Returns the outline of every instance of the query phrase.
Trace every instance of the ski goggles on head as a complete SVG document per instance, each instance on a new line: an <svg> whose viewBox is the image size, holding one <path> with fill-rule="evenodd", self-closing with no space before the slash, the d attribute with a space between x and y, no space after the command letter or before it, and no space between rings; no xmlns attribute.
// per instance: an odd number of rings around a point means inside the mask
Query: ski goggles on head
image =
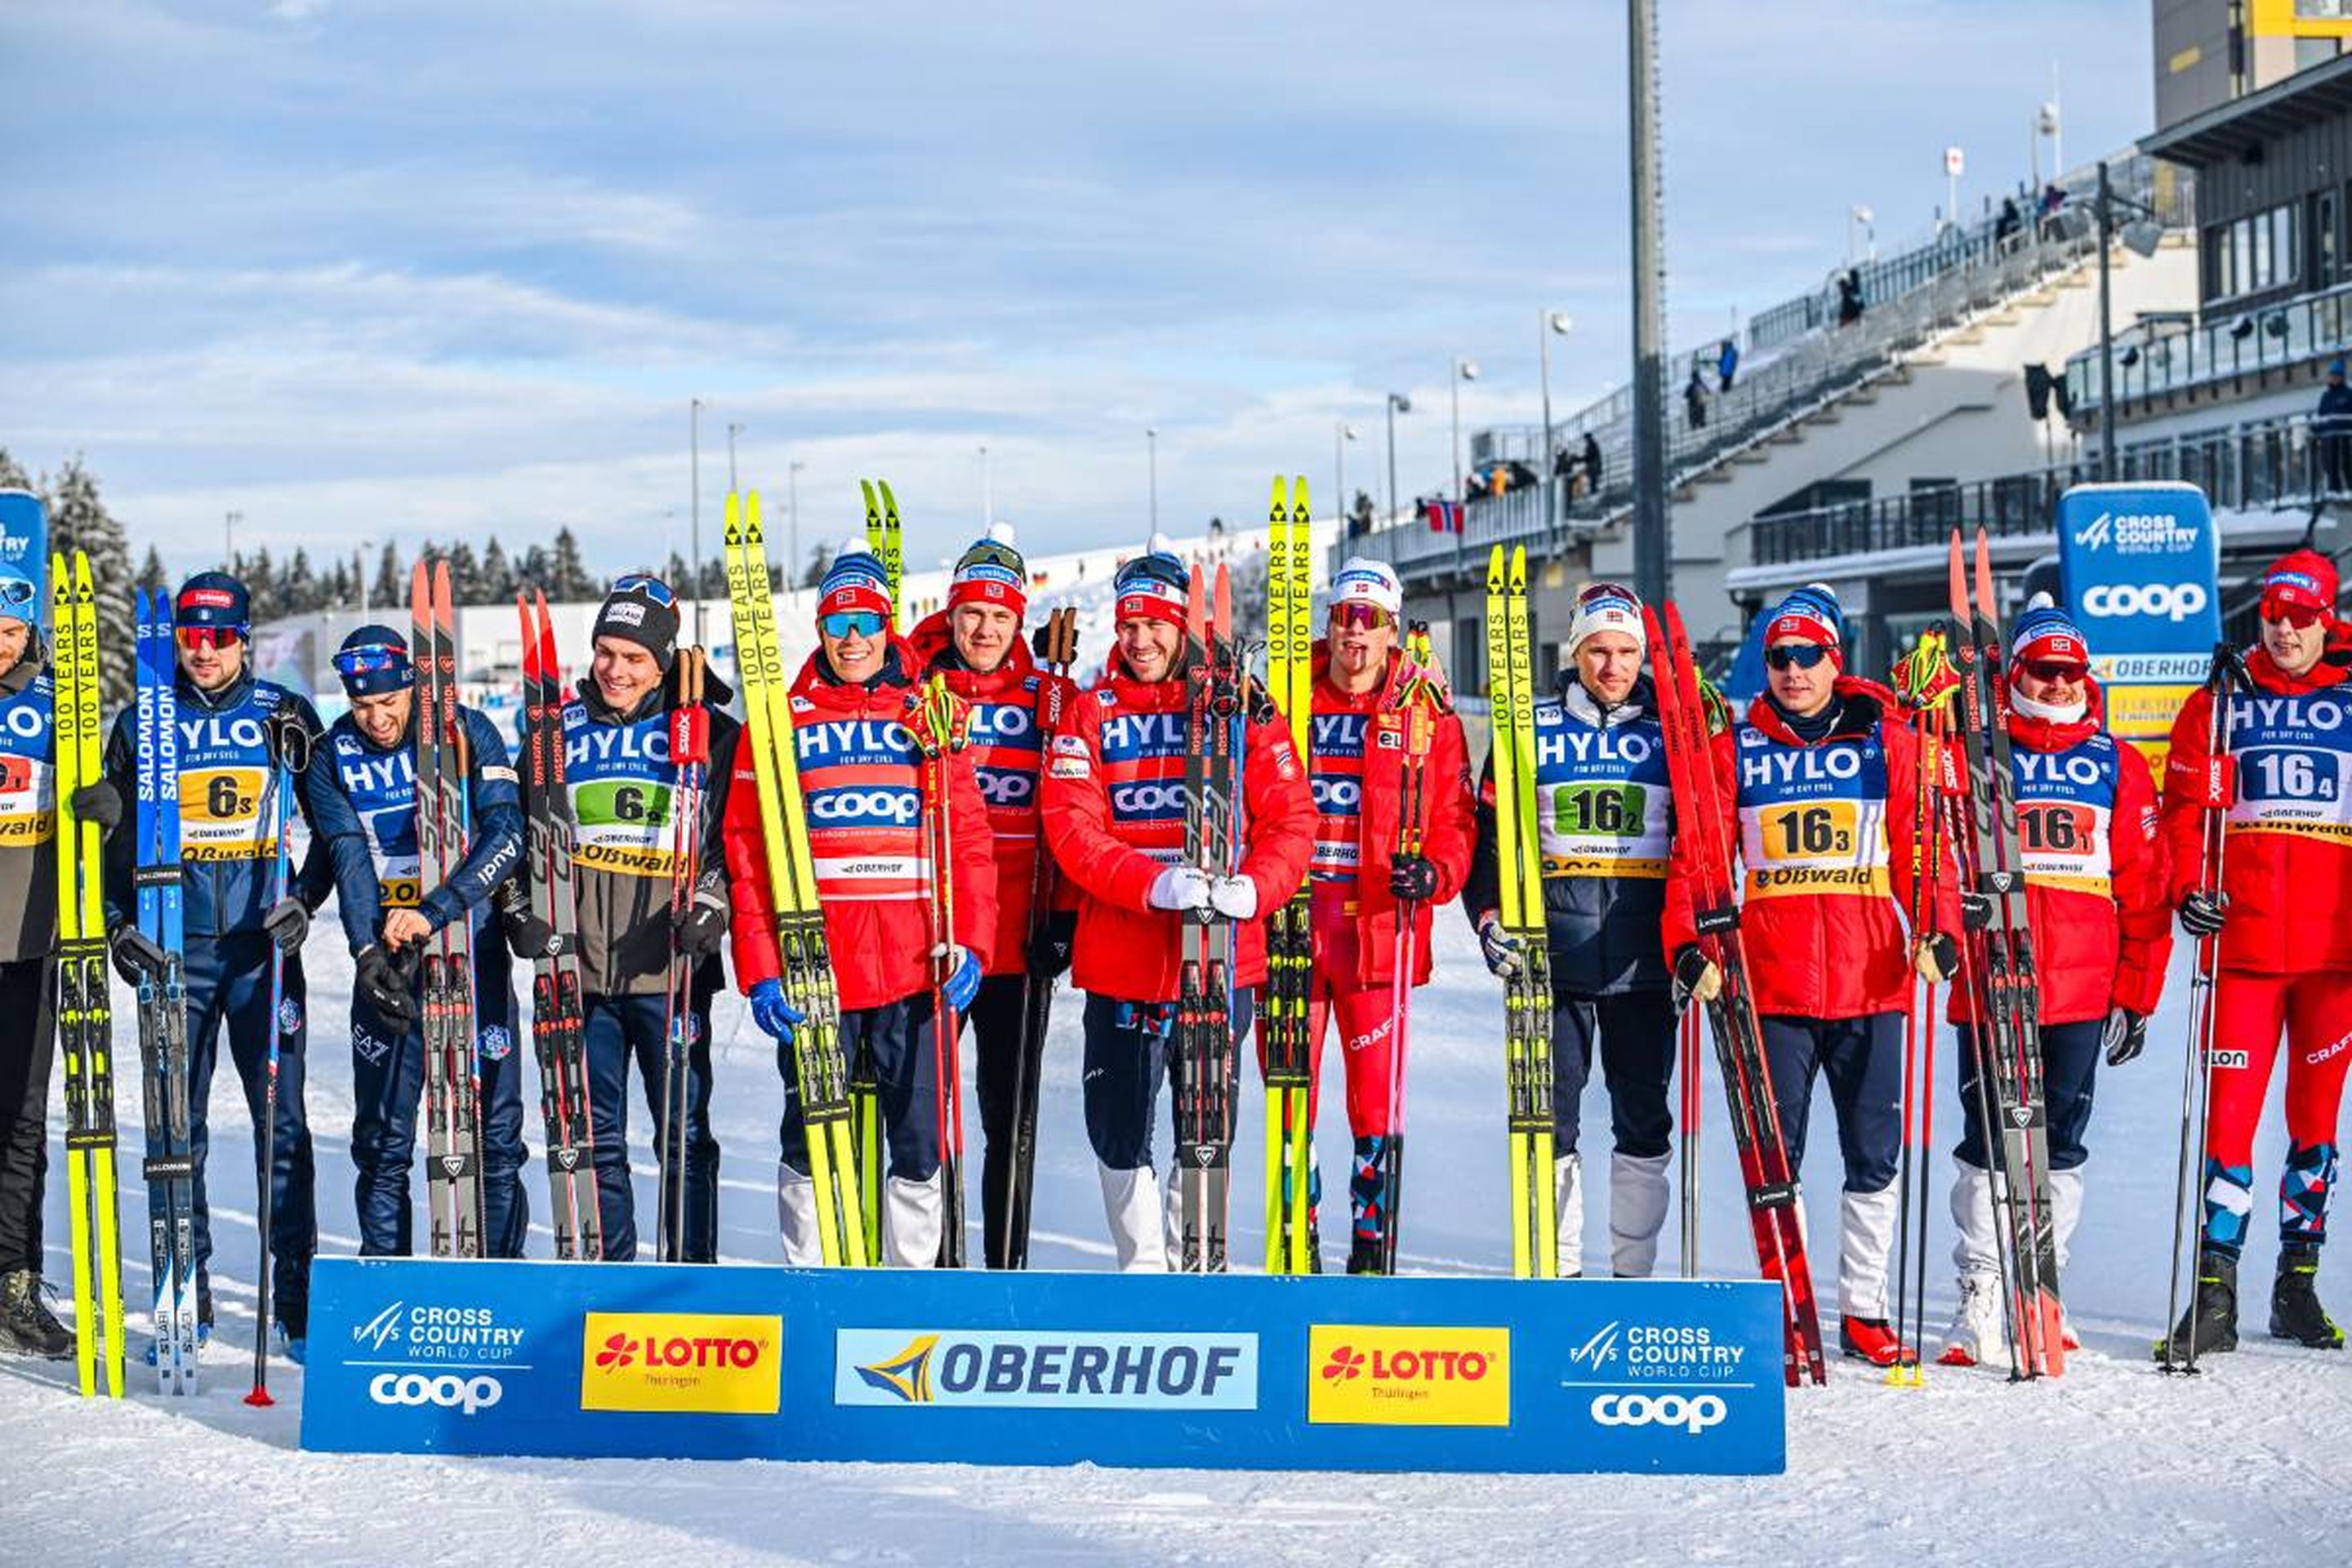
<svg viewBox="0 0 2352 1568"><path fill-rule="evenodd" d="M1768 647L1764 652L1765 662L1772 670L1784 671L1792 667L1809 670L1815 668L1830 656L1831 649L1823 645L1812 643L1792 643Z"/></svg>
<svg viewBox="0 0 2352 1568"><path fill-rule="evenodd" d="M884 618L879 613L869 611L844 611L827 614L819 617L819 626L826 637L837 639L854 637L870 638L879 636L883 628Z"/></svg>
<svg viewBox="0 0 2352 1568"><path fill-rule="evenodd" d="M409 663L405 649L384 644L367 644L339 650L332 658L333 667L340 675L347 679L397 670Z"/></svg>
<svg viewBox="0 0 2352 1568"><path fill-rule="evenodd" d="M239 627L218 626L194 626L177 628L175 635L179 644L183 648L213 650L243 643L246 637L245 629Z"/></svg>
<svg viewBox="0 0 2352 1568"><path fill-rule="evenodd" d="M2326 613L2321 606L2292 601L2275 594L2265 596L2261 607L2261 616L2264 621L2283 625L2296 630L2306 629L2321 621Z"/></svg>
<svg viewBox="0 0 2352 1568"><path fill-rule="evenodd" d="M1335 605L1331 612L1331 623L1339 628L1374 630L1393 626L1396 618L1381 606L1360 601L1350 601Z"/></svg>
<svg viewBox="0 0 2352 1568"><path fill-rule="evenodd" d="M669 585L659 578L642 574L626 574L614 580L611 588L613 595L640 593L665 608L676 607L676 596Z"/></svg>
<svg viewBox="0 0 2352 1568"><path fill-rule="evenodd" d="M1000 541L989 540L975 542L956 563L955 571L961 572L977 566L994 567L1019 577L1026 574L1025 561L1016 550Z"/></svg>
<svg viewBox="0 0 2352 1568"><path fill-rule="evenodd" d="M2088 666L2081 662L2059 659L2033 659L2023 662L2022 668L2035 679L2046 682L2078 683L2087 677Z"/></svg>
<svg viewBox="0 0 2352 1568"><path fill-rule="evenodd" d="M0 609L14 611L23 610L31 607L37 595L36 585L27 578L20 576L0 577Z"/></svg>

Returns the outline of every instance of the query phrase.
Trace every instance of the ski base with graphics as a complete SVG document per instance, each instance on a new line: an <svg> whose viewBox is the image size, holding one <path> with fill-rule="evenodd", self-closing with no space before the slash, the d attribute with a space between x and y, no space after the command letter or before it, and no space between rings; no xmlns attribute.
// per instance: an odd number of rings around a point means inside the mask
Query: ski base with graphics
<svg viewBox="0 0 2352 1568"><path fill-rule="evenodd" d="M1713 753L1709 704L1677 606L1643 608L1648 645L1664 656L1653 670L1679 835L1689 840L1698 878L1692 897L1698 945L1720 973L1720 989L1707 1005L1761 1273L1783 1285L1785 1381L1826 1383L1826 1368L1817 1301L1806 1251L1799 1183L1790 1163L1749 984L1734 891L1732 849Z"/></svg>
<svg viewBox="0 0 2352 1568"><path fill-rule="evenodd" d="M1276 1273L1320 1272L1314 1210L1316 1178L1312 1148L1312 1046L1308 1027L1313 958L1310 882L1302 877L1301 885L1274 913L1267 929L1268 981L1263 992L1262 1049L1266 1093L1266 1269ZM1310 759L1313 693L1311 609L1311 538L1307 479L1275 478L1269 515L1268 657L1270 693L1290 727L1299 758Z"/></svg>
<svg viewBox="0 0 2352 1568"><path fill-rule="evenodd" d="M71 1226L77 1373L80 1394L94 1396L101 1378L110 1397L123 1394L126 1365L117 1190L117 1144L110 1016L99 826L79 820L70 805L76 790L102 777L98 633L92 577L87 556L77 549L70 557L51 555L50 582L57 660L53 686L58 938L56 1023L58 1052L63 1061L68 1199Z"/></svg>
<svg viewBox="0 0 2352 1568"><path fill-rule="evenodd" d="M744 741L752 749L763 844L775 910L782 988L804 1016L791 1042L792 1069L803 1115L810 1172L815 1190L821 1258L827 1266L864 1267L879 1256L861 1198L858 1156L852 1136L849 1089L840 1039L839 1007L808 838L789 695L775 626L757 491L727 498L725 533L730 605L746 721Z"/></svg>

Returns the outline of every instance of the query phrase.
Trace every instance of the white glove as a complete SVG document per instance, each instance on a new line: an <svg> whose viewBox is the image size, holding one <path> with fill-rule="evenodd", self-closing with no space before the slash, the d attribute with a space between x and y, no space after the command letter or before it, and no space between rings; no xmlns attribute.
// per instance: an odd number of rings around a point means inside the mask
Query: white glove
<svg viewBox="0 0 2352 1568"><path fill-rule="evenodd" d="M1230 876L1214 879L1211 893L1211 902L1217 912L1234 921L1245 921L1255 919L1258 907L1258 895L1255 884L1248 877Z"/></svg>
<svg viewBox="0 0 2352 1568"><path fill-rule="evenodd" d="M1212 879L1196 867L1175 866L1160 870L1148 895L1148 903L1154 909L1180 911L1208 908L1212 900Z"/></svg>

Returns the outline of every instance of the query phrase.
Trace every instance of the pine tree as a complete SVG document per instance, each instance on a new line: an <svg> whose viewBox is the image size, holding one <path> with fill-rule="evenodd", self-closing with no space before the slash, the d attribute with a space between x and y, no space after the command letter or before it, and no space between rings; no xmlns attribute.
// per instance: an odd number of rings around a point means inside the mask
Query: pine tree
<svg viewBox="0 0 2352 1568"><path fill-rule="evenodd" d="M101 648L118 650L117 658L101 658L101 701L110 705L129 701L133 694L134 674L131 659L119 654L135 647L131 571L128 543L121 524L106 510L97 481L78 455L68 462L50 487L49 537L53 551L82 550L89 557L92 574Z"/></svg>
<svg viewBox="0 0 2352 1568"><path fill-rule="evenodd" d="M515 574L518 587L544 591L551 579L551 563L550 555L544 547L535 543L527 548L518 565Z"/></svg>
<svg viewBox="0 0 2352 1568"><path fill-rule="evenodd" d="M389 606L396 606L404 602L409 588L408 574L401 561L396 544L388 541L382 548L371 593L372 602Z"/></svg>
<svg viewBox="0 0 2352 1568"><path fill-rule="evenodd" d="M281 614L297 615L310 613L321 607L320 587L305 547L298 546L294 555L287 569L282 588L283 606Z"/></svg>
<svg viewBox="0 0 2352 1568"><path fill-rule="evenodd" d="M266 545L253 557L247 558L240 552L234 558L229 571L247 587L251 617L256 623L276 618L285 613L279 577Z"/></svg>
<svg viewBox="0 0 2352 1568"><path fill-rule="evenodd" d="M16 460L5 446L0 446L0 489L15 489L31 490L36 489L32 477Z"/></svg>
<svg viewBox="0 0 2352 1568"><path fill-rule="evenodd" d="M487 545L480 563L478 586L480 601L490 603L502 603L511 598L515 591L514 574L505 551L494 535Z"/></svg>
<svg viewBox="0 0 2352 1568"><path fill-rule="evenodd" d="M479 567L469 543L460 539L448 551L452 599L457 605L479 603L482 597L479 589Z"/></svg>
<svg viewBox="0 0 2352 1568"><path fill-rule="evenodd" d="M356 606L356 597L352 565L339 557L336 561L332 575L325 581L323 595L327 605L338 608Z"/></svg>
<svg viewBox="0 0 2352 1568"><path fill-rule="evenodd" d="M835 552L833 544L822 542L811 547L809 562L798 586L807 588L819 586L831 563Z"/></svg>
<svg viewBox="0 0 2352 1568"><path fill-rule="evenodd" d="M137 586L152 594L167 592L171 586L157 548L151 543L142 561L137 578Z"/></svg>
<svg viewBox="0 0 2352 1568"><path fill-rule="evenodd" d="M684 558L673 549L659 574L663 581L670 584L675 592L682 595L688 595L693 592L688 582L689 569Z"/></svg>
<svg viewBox="0 0 2352 1568"><path fill-rule="evenodd" d="M577 540L569 527L559 528L549 564L547 590L551 600L580 601L602 596L602 584L589 574L582 559Z"/></svg>

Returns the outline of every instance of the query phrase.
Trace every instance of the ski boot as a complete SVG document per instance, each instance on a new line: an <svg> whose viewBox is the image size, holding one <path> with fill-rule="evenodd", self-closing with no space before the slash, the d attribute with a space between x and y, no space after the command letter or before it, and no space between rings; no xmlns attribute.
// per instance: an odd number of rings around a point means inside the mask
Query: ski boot
<svg viewBox="0 0 2352 1568"><path fill-rule="evenodd" d="M1971 1273L1959 1277L1958 1300L1937 1364L1957 1367L1984 1365L2001 1345L2003 1333L1999 1282L1990 1275Z"/></svg>
<svg viewBox="0 0 2352 1568"><path fill-rule="evenodd" d="M1380 1275L1385 1273L1383 1243L1380 1237L1357 1234L1352 1237L1346 1271L1349 1275Z"/></svg>
<svg viewBox="0 0 2352 1568"><path fill-rule="evenodd" d="M2289 1246L2281 1251L2273 1285L2269 1328L2270 1336L2313 1349L2337 1350L2344 1348L2344 1332L2330 1320L2315 1291L2319 1248L2310 1246Z"/></svg>
<svg viewBox="0 0 2352 1568"><path fill-rule="evenodd" d="M2209 1353L2231 1352L2237 1348L2237 1258L2210 1251L2199 1252L2195 1296L2179 1325L2155 1347L2155 1359L2168 1367Z"/></svg>
<svg viewBox="0 0 2352 1568"><path fill-rule="evenodd" d="M1913 1352L1902 1343L1887 1320L1883 1318L1867 1319L1846 1313L1841 1318L1840 1333L1841 1349L1847 1357L1865 1361L1879 1367L1891 1367L1902 1362L1907 1364L1913 1358Z"/></svg>
<svg viewBox="0 0 2352 1568"><path fill-rule="evenodd" d="M48 1310L43 1299L41 1278L32 1269L17 1269L0 1279L0 1352L50 1360L71 1359L77 1341L74 1335Z"/></svg>

